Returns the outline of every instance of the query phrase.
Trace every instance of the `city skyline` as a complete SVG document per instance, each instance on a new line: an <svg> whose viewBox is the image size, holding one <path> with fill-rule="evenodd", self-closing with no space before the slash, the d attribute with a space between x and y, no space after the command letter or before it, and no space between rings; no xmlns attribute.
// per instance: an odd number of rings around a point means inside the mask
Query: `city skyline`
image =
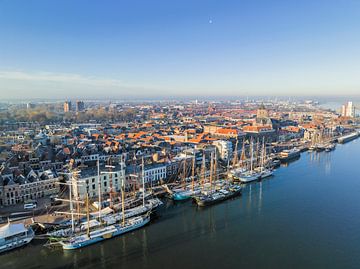
<svg viewBox="0 0 360 269"><path fill-rule="evenodd" d="M64 1L55 4L47 1L36 1L29 3L17 1L3 1L0 5L0 28L2 35L0 46L0 91L3 99L64 98L138 98L216 96L293 96L358 95L360 84L358 69L360 41L360 3L353 1L340 2L334 1L304 1L300 3L285 1L268 2L264 1L247 2L243 1L228 1L220 3L213 1L182 1L169 3L165 1L116 2L96 3Z"/></svg>

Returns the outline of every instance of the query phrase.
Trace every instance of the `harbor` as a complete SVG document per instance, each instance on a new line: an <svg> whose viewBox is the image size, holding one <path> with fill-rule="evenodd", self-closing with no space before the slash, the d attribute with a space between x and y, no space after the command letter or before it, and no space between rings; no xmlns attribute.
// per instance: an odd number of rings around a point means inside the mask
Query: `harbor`
<svg viewBox="0 0 360 269"><path fill-rule="evenodd" d="M333 152L303 152L301 158L276 170L274 177L243 185L242 196L203 209L195 206L191 201L176 202L166 199L151 224L140 229L110 240L90 246L79 251L70 252L57 249L44 248L42 243L35 240L27 246L0 256L0 262L7 268L19 268L40 265L40 260L46 268L84 268L91 259L93 266L116 266L121 268L130 267L146 268L161 263L174 268L210 266L217 262L216 256L221 255L227 257L227 269L239 265L260 268L279 268L279 263L285 268L323 267L342 268L345 263L347 268L353 268L358 262L356 253L358 249L355 239L358 234L353 234L355 227L360 224L356 215L359 210L357 199L360 186L357 178L353 176L356 165L356 156L360 149L360 140L355 140L339 146ZM348 193L347 197L339 196L344 190ZM257 255L262 255L262 260L256 259ZM325 222L331 222L332 226L326 226Z"/></svg>

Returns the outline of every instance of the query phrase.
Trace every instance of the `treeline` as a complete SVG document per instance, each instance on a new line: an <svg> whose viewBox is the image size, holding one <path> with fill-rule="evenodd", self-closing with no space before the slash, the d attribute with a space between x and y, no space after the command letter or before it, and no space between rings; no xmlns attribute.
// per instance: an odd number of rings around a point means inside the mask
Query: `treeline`
<svg viewBox="0 0 360 269"><path fill-rule="evenodd" d="M50 111L45 108L36 108L32 109L14 109L0 112L0 124L4 124L6 122L37 122L41 124L59 123L64 121L69 122L87 122L91 120L99 122L109 122L130 121L134 119L136 115L136 111L133 109L129 109L122 111L112 110L108 110L104 108L100 108L92 109L82 112L77 112L59 113Z"/></svg>
<svg viewBox="0 0 360 269"><path fill-rule="evenodd" d="M0 112L0 123L4 123L8 121L13 122L37 122L42 123L55 122L62 121L62 116L54 112L48 110L44 108L37 108L35 109L14 109Z"/></svg>
<svg viewBox="0 0 360 269"><path fill-rule="evenodd" d="M136 115L136 111L133 109L129 109L122 111L112 110L108 110L104 108L97 108L95 109L91 109L84 112L77 112L79 113L69 112L65 113L64 117L64 121L77 122L87 122L91 120L93 120L99 122L105 122L103 121L109 122L130 121L134 119Z"/></svg>

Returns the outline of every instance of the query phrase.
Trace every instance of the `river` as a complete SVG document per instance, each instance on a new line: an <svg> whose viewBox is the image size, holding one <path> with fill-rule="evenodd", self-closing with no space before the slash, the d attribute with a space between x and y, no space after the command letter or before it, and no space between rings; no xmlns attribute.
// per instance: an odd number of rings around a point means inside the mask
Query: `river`
<svg viewBox="0 0 360 269"><path fill-rule="evenodd" d="M338 146L335 151L316 153L304 152L300 159L278 169L274 177L248 185L244 188L242 196L205 209L199 209L189 201L175 204L168 201L151 223L143 229L82 249L70 252L59 249L47 249L35 241L26 247L0 256L0 268L8 269L17 268L135 268L169 268L173 269L208 268L360 268L360 139Z"/></svg>

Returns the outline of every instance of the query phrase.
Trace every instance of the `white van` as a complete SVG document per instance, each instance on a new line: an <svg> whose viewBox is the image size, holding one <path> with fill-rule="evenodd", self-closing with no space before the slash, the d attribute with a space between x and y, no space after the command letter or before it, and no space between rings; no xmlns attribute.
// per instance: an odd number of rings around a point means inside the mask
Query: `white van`
<svg viewBox="0 0 360 269"><path fill-rule="evenodd" d="M24 205L24 209L33 209L37 207L38 206L34 203L27 203L25 204Z"/></svg>

